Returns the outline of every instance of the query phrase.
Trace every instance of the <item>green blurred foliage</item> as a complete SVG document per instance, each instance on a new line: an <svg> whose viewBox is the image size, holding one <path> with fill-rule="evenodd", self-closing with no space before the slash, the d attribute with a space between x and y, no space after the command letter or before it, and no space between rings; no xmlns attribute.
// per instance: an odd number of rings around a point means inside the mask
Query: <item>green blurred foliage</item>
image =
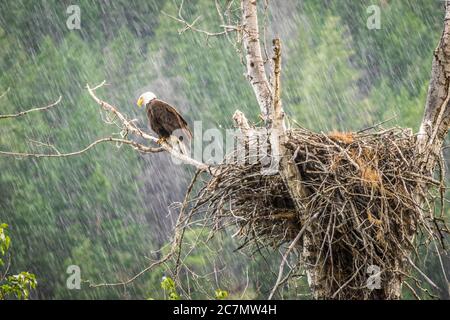
<svg viewBox="0 0 450 320"><path fill-rule="evenodd" d="M30 291L31 290L36 288L37 284L36 276L34 274L24 271L12 276L8 273L9 269L10 261L5 266L5 257L8 253L9 248L11 243L11 239L8 234L7 230L8 226L6 223L0 223L0 300L15 298L21 300L25 300L29 299Z"/></svg>

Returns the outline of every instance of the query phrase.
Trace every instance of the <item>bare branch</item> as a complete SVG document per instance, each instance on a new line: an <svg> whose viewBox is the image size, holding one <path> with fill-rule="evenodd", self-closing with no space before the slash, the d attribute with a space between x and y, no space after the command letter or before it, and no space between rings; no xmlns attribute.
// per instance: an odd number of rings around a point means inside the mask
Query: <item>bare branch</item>
<svg viewBox="0 0 450 320"><path fill-rule="evenodd" d="M294 161L291 161L288 151L284 144L287 140L285 123L284 118L284 113L281 100L281 41L278 39L273 39L273 96L272 100L273 104L273 119L271 136L275 135L279 135L279 139L271 139L272 143L272 148L280 158L280 174L287 189L294 203L297 213L303 212L305 206L302 201L307 197L307 193L302 183L302 178L298 169ZM284 266L291 251L298 246L298 241L302 238L308 237L309 230L311 221L317 217L317 213L306 221L299 232L286 251L282 259L277 280L270 294L269 299L271 299L279 286L283 281L282 277L284 269ZM308 277L311 277L313 271L307 269ZM304 245L303 250L308 250Z"/></svg>
<svg viewBox="0 0 450 320"><path fill-rule="evenodd" d="M289 157L289 153L285 147L284 144L287 138L286 133L286 128L284 120L284 113L281 101L281 43L279 39L274 39L273 44L274 55L273 59L274 65L274 85L272 102L273 100L273 112L272 135L278 135L278 139L273 139L272 147L275 151L275 155L281 156L280 163L280 173L290 193L298 213L305 208L301 200L307 196L307 193L302 184L302 178L295 164Z"/></svg>
<svg viewBox="0 0 450 320"><path fill-rule="evenodd" d="M99 139L93 142L86 147L80 150L68 153L61 153L52 146L50 145L46 145L55 150L55 153L46 154L44 153L28 153L14 152L0 151L0 155L7 156L36 158L52 158L67 157L79 155L84 153L101 143L108 142L114 142L129 145L133 147L134 149L144 153L152 153L161 152L165 150L162 148L157 148L147 147L141 144L128 140L110 137Z"/></svg>
<svg viewBox="0 0 450 320"><path fill-rule="evenodd" d="M9 156L21 158L53 158L74 156L82 154L88 151L97 145L106 142L115 142L121 144L131 145L136 150L145 153L154 153L164 151L163 147L149 147L130 140L110 137L99 139L91 143L86 147L80 150L67 153L62 153L53 145L38 141L30 140L32 143L49 148L55 152L51 153L24 152L4 151L0 151L0 156ZM27 115L27 114L37 112L44 112L58 105L62 101L61 95L56 101L44 107L33 108L28 110L22 111L16 114L0 115L0 119L15 118ZM3 96L10 90L9 89L1 96Z"/></svg>
<svg viewBox="0 0 450 320"><path fill-rule="evenodd" d="M188 30L192 30L192 31L204 34L208 37L214 37L223 35L227 35L229 32L236 31L239 29L237 26L233 26L225 24L221 12L218 10L220 17L223 21L222 25L219 26L225 30L218 32L212 32L197 28L195 24L200 20L201 16L197 16L192 23L187 22L187 20L183 17L182 12L184 1L182 1L179 8L178 13L178 18L163 11L162 10L162 14L182 24L185 27L177 31L181 34ZM216 1L216 9L218 5Z"/></svg>
<svg viewBox="0 0 450 320"><path fill-rule="evenodd" d="M428 282L431 286L440 291L441 289L419 268L414 264L410 257L407 257L408 261L413 268Z"/></svg>
<svg viewBox="0 0 450 320"><path fill-rule="evenodd" d="M297 247L298 242L302 237L306 229L309 225L311 223L317 218L320 212L317 212L315 215L311 216L298 233L296 237L294 238L285 252L282 258L282 261L279 267L279 271L277 279L275 284L268 298L270 301L273 297L273 296L281 283L283 282L282 280L282 276L284 271L284 267L286 263L290 253L293 249Z"/></svg>
<svg viewBox="0 0 450 320"><path fill-rule="evenodd" d="M101 143L108 142L114 142L129 145L139 152L148 153L153 153L165 151L169 152L172 156L180 160L184 163L192 165L201 170L207 170L212 171L207 165L195 160L186 155L179 152L166 142L161 142L161 147L149 147L131 140L119 138L108 137L96 140L83 149L77 151L66 153L59 152L55 146L40 142L33 141L33 143L50 148L55 152L51 153L20 152L6 151L0 151L0 155L5 156L21 157L44 158L68 157L82 154ZM146 133L136 127L132 120L129 120L113 106L101 100L95 95L94 91L99 88L105 85L105 80L102 83L92 88L87 85L87 88L90 95L103 109L111 113L120 121L124 131L126 132L123 137L130 133L154 142L158 142L157 138ZM33 112L45 111L59 104L62 98L60 96L57 101L44 107L31 109L14 114L8 115L1 115L0 119L12 118L16 118L27 114Z"/></svg>
<svg viewBox="0 0 450 320"><path fill-rule="evenodd" d="M249 129L250 131L250 126L246 117L244 113L239 110L236 110L233 116L233 119L237 127L244 133L246 133Z"/></svg>
<svg viewBox="0 0 450 320"><path fill-rule="evenodd" d="M44 107L34 108L16 113L17 114L0 115L0 119L13 118L21 117L30 113L33 112L45 111L58 105L60 102L62 98L61 95L55 102L48 105ZM2 95L2 96L6 94L6 92Z"/></svg>
<svg viewBox="0 0 450 320"><path fill-rule="evenodd" d="M274 55L273 59L274 65L274 90L273 98L274 120L273 127L277 128L281 130L285 131L284 116L281 100L281 42L278 38L273 40L273 45Z"/></svg>
<svg viewBox="0 0 450 320"><path fill-rule="evenodd" d="M238 22L234 23L234 26L231 20L230 13L231 7L233 3L233 0L229 1L227 5L226 3L224 11L219 3L219 0L215 0L216 10L221 21L221 26L224 30L226 38L231 45L235 48L238 53L240 58L242 58L241 50L241 46L239 42L239 33L241 29ZM229 33L232 31L237 31L235 40L231 39Z"/></svg>
<svg viewBox="0 0 450 320"><path fill-rule="evenodd" d="M188 200L191 193L194 185L202 170L198 170L193 177L189 186L186 193L183 203L181 207L179 216L175 225L175 234L173 239L170 245L170 251L166 254L160 259L152 263L133 276L126 280L114 283L105 283L93 284L88 281L90 288L105 287L109 287L126 285L131 283L144 274L149 271L160 265L166 263L170 259L177 253L176 264L178 264L180 250L183 239L184 233L187 225L186 221L190 220L190 216L185 217L186 208L188 204ZM184 218L188 218L185 222Z"/></svg>
<svg viewBox="0 0 450 320"><path fill-rule="evenodd" d="M102 83L92 88L87 84L87 88L90 95L105 111L112 113L114 117L120 121L123 133L122 139L109 137L96 140L83 149L77 151L66 153L60 153L55 146L40 142L33 141L33 143L50 148L55 152L51 153L20 152L6 151L0 151L0 155L5 156L21 157L44 158L68 157L82 154L97 145L104 142L114 142L129 145L139 152L150 153L165 151L169 152L173 157L180 160L184 163L194 166L200 170L212 172L214 171L207 165L179 152L166 142L159 142L157 138L144 132L134 125L133 120L129 120L114 107L98 98L95 94L95 90L105 85L105 80ZM4 115L0 115L0 119L15 118L23 116L32 112L42 112L58 105L63 97L60 96L57 101L44 107L34 108L14 114ZM131 140L123 139L130 133L151 141L160 143L161 147L149 147ZM112 120L108 123L114 123Z"/></svg>
<svg viewBox="0 0 450 320"><path fill-rule="evenodd" d="M200 170L212 172L209 166L175 150L171 145L166 142L157 141L159 139L155 137L144 132L135 125L133 121L127 119L117 108L98 98L95 94L95 90L105 85L105 81L104 81L93 88L88 85L86 86L91 97L101 106L103 110L110 112L122 123L124 129L127 133L131 133L138 136L156 143L160 143L162 149L167 152L171 154L174 158L181 160L182 162L193 166Z"/></svg>

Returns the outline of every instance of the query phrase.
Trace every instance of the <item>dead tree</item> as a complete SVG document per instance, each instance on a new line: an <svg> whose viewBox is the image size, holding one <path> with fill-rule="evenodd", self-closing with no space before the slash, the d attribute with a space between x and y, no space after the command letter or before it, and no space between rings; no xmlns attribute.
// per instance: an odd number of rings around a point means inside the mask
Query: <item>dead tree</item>
<svg viewBox="0 0 450 320"><path fill-rule="evenodd" d="M441 148L449 129L450 121L450 110L449 103L450 97L449 93L450 87L450 1L445 1L445 9L444 28L438 45L434 52L430 82L425 107L423 119L421 123L418 140L418 148L420 155L418 161L422 162L423 170L428 171L431 176L431 172L435 166L437 157L441 152Z"/></svg>
<svg viewBox="0 0 450 320"><path fill-rule="evenodd" d="M242 18L240 25L249 83L252 87L268 132L272 158L279 166L278 175L270 178L258 176L258 183L250 178L257 174L254 166L225 165L216 170L216 175L200 194L199 199L209 202L210 217L217 220L214 215L222 214L228 198L233 211L229 218L239 217L239 232L247 242L267 242L276 247L284 243L289 243L280 266L278 279L269 298L273 296L281 282L285 282L284 267L289 254L295 250L299 253L299 266L305 270L314 299L400 299L402 284L412 268L418 269L411 259L416 248L415 237L419 231L427 234L432 241L439 241L447 230L445 224L437 226L443 217L436 217L428 193L433 188L443 191L443 170L441 148L449 127L450 118L449 95L449 25L450 9L449 2L445 2L446 14L443 34L434 57L431 82L421 129L417 136L411 130L397 128L386 130L378 128L372 132L318 134L302 129L298 130L286 129L281 101L281 44L277 38L273 42L272 85L268 80L262 56L257 13L257 1L241 0ZM378 267L383 287L375 290L366 287L369 267ZM266 199L277 194L285 200L282 214L274 203L266 200L258 204L260 194ZM249 132L248 121L240 111L233 116L241 132ZM436 163L440 163L441 181L434 180ZM242 191L247 183L249 194ZM425 277L433 287L437 286Z"/></svg>
<svg viewBox="0 0 450 320"><path fill-rule="evenodd" d="M181 6L177 17L167 15L184 26L183 32L189 30L210 36L228 36L232 32L236 34L238 42L242 44L248 81L252 88L264 122L264 128L254 128L242 112L236 111L233 118L239 130L247 136L244 155L255 141L251 137L262 132L264 142L268 142L271 162L277 170L270 175L262 172L262 164L227 162L214 167L178 153L166 144L155 147L147 147L128 138L133 135L156 143L157 138L145 133L115 107L96 97L95 88L87 87L92 98L105 111L113 116L110 122L121 127L122 139L104 138L89 145L110 141L129 145L141 152L168 152L181 161L209 174L210 178L191 199L192 207L186 206L198 173L189 188L179 216L171 249L168 254L129 279L116 283L105 283L91 286L125 285L160 264L174 257L176 264L174 275L178 275L181 245L184 232L192 219L199 217L205 224L214 226L213 233L225 225L236 228L245 245L254 244L286 248L278 271L278 278L269 297L273 297L280 285L289 279L290 273L285 270L289 256L296 251L298 259L296 267L305 271L314 299L399 299L403 283L415 291L404 279L409 278L412 269L420 270L413 261L417 246L417 233L422 232L430 243L441 241L446 228L443 217L434 215L434 198L428 195L436 191L442 200L444 170L441 149L450 125L450 0L445 1L444 29L433 59L431 79L420 132L416 135L409 129L376 127L356 132L316 133L303 128L286 128L281 98L281 40L274 39L270 78L267 72L260 37L256 0L241 0L241 19L234 24L225 20L217 4L223 31L209 32L196 27L195 22L188 22L183 18ZM368 267L379 267L379 273L374 275L381 279L381 288L367 288ZM15 156L64 156L60 155L41 155L10 153ZM434 178L439 172L441 180ZM424 275L431 286L435 285Z"/></svg>
<svg viewBox="0 0 450 320"><path fill-rule="evenodd" d="M433 199L428 193L435 189L442 197L443 171L441 148L450 123L449 90L449 30L450 4L445 2L446 14L443 34L434 58L429 92L420 133L416 135L409 129L376 127L358 132L316 133L303 128L293 129L286 128L281 100L281 43L279 39L273 40L272 74L267 74L260 37L257 12L257 0L241 0L241 20L234 25L222 20L222 32L209 32L195 27L197 19L190 23L183 18L181 6L177 17L167 15L184 25L184 29L204 34L207 38L236 32L243 48L248 81L253 89L265 125L262 129L253 127L242 112L236 111L232 119L245 136L245 149L233 152L247 154L255 142L254 136L263 134L263 142L268 142L271 162L277 170L273 175L262 174L262 163L225 162L213 168L187 159L186 163L193 164L201 171L209 171L210 178L190 201L195 204L188 210L186 200L182 206L170 252L162 259L155 262L133 277L118 283L105 283L92 286L125 285L156 266L174 257L176 266L173 275L177 276L179 272L180 252L184 231L196 216L206 225L213 225L212 232L216 232L226 225L235 227L243 240L243 246L251 244L268 245L277 248L287 245L279 270L278 278L269 297L272 298L281 284L288 280L291 273L284 270L291 252L299 254L296 267L305 271L314 299L399 299L403 282L418 296L405 279L411 276L411 269L421 270L412 262L417 249L416 236L420 231L431 242L440 241L447 230L443 218L434 215ZM379 267L373 276L381 278L381 288L367 288L369 267ZM434 178L436 164L440 164L441 181ZM111 110L117 109L94 97L99 104ZM131 122L121 119L125 127L130 129ZM185 198L190 196L196 176ZM431 286L437 286L422 273ZM235 159L233 153L226 158ZM140 134L135 129L129 132Z"/></svg>
<svg viewBox="0 0 450 320"><path fill-rule="evenodd" d="M281 146L288 140L286 129L283 123L283 112L280 95L280 47L279 40L274 40L274 83L271 89L267 79L262 61L257 18L257 1L242 0L242 26L244 30L243 42L246 52L248 76L256 96L267 125L279 134L281 144L277 146L271 145L275 150L279 150L281 162L280 173L286 188L292 199L296 212L304 212L305 206L301 199L307 198L307 191L303 186L301 173L291 160L293 156L291 151ZM414 162L414 168L420 168L419 173L426 177L432 178L436 164L441 160L441 147L449 129L450 119L449 93L450 75L450 1L445 1L445 10L444 29L438 46L434 53L431 79L426 103L424 116L415 146L416 152ZM296 247L301 250L301 259L308 277L308 282L315 298L336 298L340 290L350 290L346 288L339 288L333 293L330 289L329 283L324 279L327 275L321 267L322 259L317 246L323 239L314 239L315 234L313 231L316 227L313 220L317 218L317 213L310 212L306 219L302 217L299 218L303 225L297 235L291 242L288 248L287 253ZM402 276L397 275L387 278L382 295L372 295L371 298L396 299L400 297ZM424 201L423 196L428 185L420 182L416 187L417 200L419 204ZM408 241L414 241L414 232L410 232ZM281 280L282 267L280 273L275 289ZM350 282L352 273L346 276ZM444 167L441 163L441 175ZM413 220L410 224L417 224Z"/></svg>

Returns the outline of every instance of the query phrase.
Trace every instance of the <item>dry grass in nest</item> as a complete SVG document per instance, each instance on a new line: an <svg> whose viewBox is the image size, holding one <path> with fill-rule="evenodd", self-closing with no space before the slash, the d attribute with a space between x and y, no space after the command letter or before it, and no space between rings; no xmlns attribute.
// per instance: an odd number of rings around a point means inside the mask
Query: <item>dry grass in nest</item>
<svg viewBox="0 0 450 320"><path fill-rule="evenodd" d="M333 132L329 134L315 133L305 129L296 129L289 132L285 147L291 152L291 161L295 161L308 195L300 201L306 206L301 212L297 212L280 175L263 175L260 164L228 163L219 168L219 174L211 178L200 192L198 209L202 204L207 205L207 217L217 229L231 225L238 227L237 234L242 237L243 246L251 244L268 245L278 248L284 243L292 241L310 216L318 214L308 229L308 249L313 255L301 262L311 265L322 277L327 297L342 299L392 298L391 293L380 290L368 290L366 286L368 277L367 268L372 264L382 269L381 282L398 280L408 273L411 253L415 252L416 246L414 236L420 231L427 238L441 239L445 226L441 217L434 217L433 197L429 195L429 190L438 187L440 182L419 173L416 163L416 138L410 130L395 128L376 132L344 133ZM429 203L425 209L420 203ZM298 246L304 245L301 239Z"/></svg>

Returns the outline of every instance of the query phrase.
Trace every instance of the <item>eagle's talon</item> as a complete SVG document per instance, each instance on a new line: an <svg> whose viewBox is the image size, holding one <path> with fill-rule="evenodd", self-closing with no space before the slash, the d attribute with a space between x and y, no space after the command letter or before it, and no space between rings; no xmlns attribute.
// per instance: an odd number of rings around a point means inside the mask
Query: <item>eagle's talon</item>
<svg viewBox="0 0 450 320"><path fill-rule="evenodd" d="M162 137L160 137L156 142L157 144L162 145L164 143L166 143L166 138Z"/></svg>

